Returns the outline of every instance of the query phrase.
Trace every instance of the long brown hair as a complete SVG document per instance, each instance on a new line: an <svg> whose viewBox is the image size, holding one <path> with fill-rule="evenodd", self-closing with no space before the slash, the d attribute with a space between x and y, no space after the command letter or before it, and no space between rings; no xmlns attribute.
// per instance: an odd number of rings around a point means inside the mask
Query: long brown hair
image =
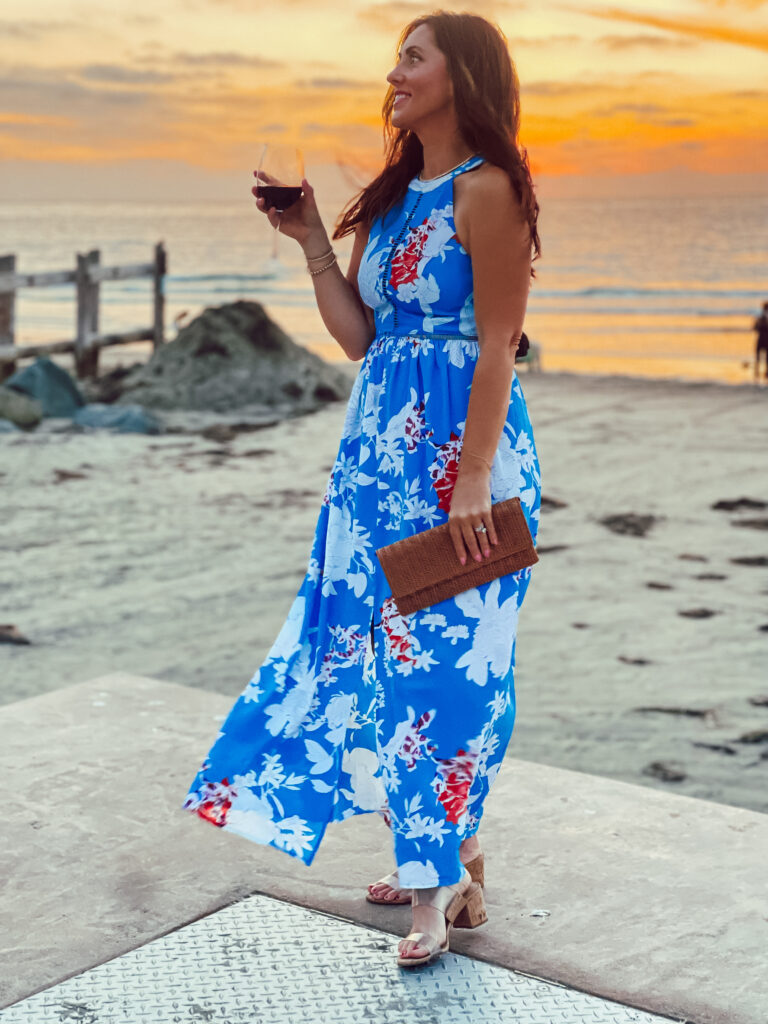
<svg viewBox="0 0 768 1024"><path fill-rule="evenodd" d="M528 225L535 259L541 254L537 225L539 209L529 168L527 151L518 144L520 116L520 93L518 76L502 29L477 15L439 10L413 20L403 29L398 42L398 53L411 31L425 23L432 29L436 44L446 57L447 70L453 84L454 103L460 135L471 150L507 172ZM332 237L335 241L351 233L359 222L370 224L379 214L383 215L406 194L409 182L423 169L423 148L418 136L409 129L394 128L391 119L396 89L390 85L382 107L385 143L385 166L379 175L351 199L339 217ZM537 277L531 266L531 277Z"/></svg>

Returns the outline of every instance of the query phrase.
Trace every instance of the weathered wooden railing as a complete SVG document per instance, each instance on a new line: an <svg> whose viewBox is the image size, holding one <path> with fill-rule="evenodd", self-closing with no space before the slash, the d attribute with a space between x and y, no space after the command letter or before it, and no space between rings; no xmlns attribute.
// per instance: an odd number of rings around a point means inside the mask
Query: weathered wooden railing
<svg viewBox="0 0 768 1024"><path fill-rule="evenodd" d="M154 246L154 260L149 263L120 266L101 266L99 249L92 250L86 254L76 254L76 270L70 270L25 274L16 272L16 255L0 256L0 381L12 373L18 358L74 351L75 371L79 378L97 373L99 348L136 341L151 340L155 350L164 342L164 277L167 272L167 260L165 248L161 242ZM15 345L15 302L17 288L51 286L74 283L76 287L76 337L72 339L22 346ZM99 299L101 282L121 280L138 277L151 277L153 281L153 321L150 327L109 334L99 333Z"/></svg>

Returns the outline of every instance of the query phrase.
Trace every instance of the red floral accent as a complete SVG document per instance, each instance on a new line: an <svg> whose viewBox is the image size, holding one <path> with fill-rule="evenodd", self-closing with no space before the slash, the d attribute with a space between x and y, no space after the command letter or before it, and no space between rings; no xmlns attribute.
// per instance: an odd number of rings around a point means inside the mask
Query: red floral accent
<svg viewBox="0 0 768 1024"><path fill-rule="evenodd" d="M433 435L432 429L427 429L425 417L425 399L413 406L412 410L405 422L404 430L406 449L409 453L415 451L419 441L425 440Z"/></svg>
<svg viewBox="0 0 768 1024"><path fill-rule="evenodd" d="M466 807L469 791L475 772L477 755L459 749L455 758L445 759L435 759L438 766L437 798L443 805L446 811L446 821L457 824Z"/></svg>
<svg viewBox="0 0 768 1024"><path fill-rule="evenodd" d="M226 824L227 816L232 804L232 796L236 796L236 793L225 777L220 783L206 782L201 789L202 797L200 804L195 808L198 815L202 818L221 828Z"/></svg>
<svg viewBox="0 0 768 1024"><path fill-rule="evenodd" d="M440 446L436 446L437 450L436 456L429 468L429 473L434 488L438 496L438 507L446 512L450 511L451 498L458 472L461 449L463 438L452 431L449 440Z"/></svg>
<svg viewBox="0 0 768 1024"><path fill-rule="evenodd" d="M403 247L392 260L390 279L391 285L397 290L401 285L414 283L418 276L418 267L428 235L428 217L423 222L409 231Z"/></svg>

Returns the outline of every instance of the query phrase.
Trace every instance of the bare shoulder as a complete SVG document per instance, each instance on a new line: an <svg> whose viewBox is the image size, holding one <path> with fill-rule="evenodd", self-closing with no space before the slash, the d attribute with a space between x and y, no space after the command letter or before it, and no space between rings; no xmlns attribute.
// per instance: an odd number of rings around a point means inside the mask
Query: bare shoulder
<svg viewBox="0 0 768 1024"><path fill-rule="evenodd" d="M459 175L455 180L457 196L462 195L474 202L481 201L506 201L516 203L515 193L507 171L485 160L481 165L472 170Z"/></svg>

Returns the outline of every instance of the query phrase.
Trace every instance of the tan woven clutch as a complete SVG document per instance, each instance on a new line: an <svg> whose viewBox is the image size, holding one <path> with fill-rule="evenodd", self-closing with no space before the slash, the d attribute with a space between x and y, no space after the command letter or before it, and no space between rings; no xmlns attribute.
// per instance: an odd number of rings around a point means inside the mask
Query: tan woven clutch
<svg viewBox="0 0 768 1024"><path fill-rule="evenodd" d="M399 612L406 615L503 575L517 571L539 561L519 496L492 504L492 516L498 540L497 545L489 544L491 553L480 562L468 557L465 566L459 562L446 522L378 549L376 553L390 587Z"/></svg>

